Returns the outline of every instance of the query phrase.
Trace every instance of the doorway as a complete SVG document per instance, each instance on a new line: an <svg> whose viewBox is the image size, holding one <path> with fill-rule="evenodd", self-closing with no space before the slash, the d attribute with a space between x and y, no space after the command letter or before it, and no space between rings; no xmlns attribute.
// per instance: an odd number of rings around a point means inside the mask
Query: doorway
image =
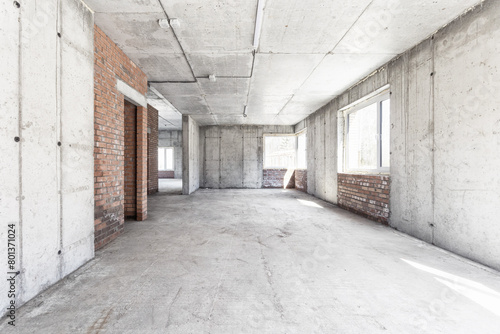
<svg viewBox="0 0 500 334"><path fill-rule="evenodd" d="M178 148L172 147L158 147L158 159L159 191L164 194L177 195L182 195L182 179L178 178L175 178L175 164L176 166L175 157L175 153L178 153Z"/></svg>
<svg viewBox="0 0 500 334"><path fill-rule="evenodd" d="M182 131L178 130L159 130L158 153L158 182L159 192L163 195L182 195Z"/></svg>

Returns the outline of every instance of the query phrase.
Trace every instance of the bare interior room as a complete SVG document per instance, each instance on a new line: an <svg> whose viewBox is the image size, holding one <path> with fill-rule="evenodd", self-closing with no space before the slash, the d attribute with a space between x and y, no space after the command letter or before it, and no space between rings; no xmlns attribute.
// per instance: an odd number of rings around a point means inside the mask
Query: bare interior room
<svg viewBox="0 0 500 334"><path fill-rule="evenodd" d="M0 162L0 276L0 333L416 333L500 333L500 1L496 0L22 0L5 0L0 7L0 149L4 155Z"/></svg>

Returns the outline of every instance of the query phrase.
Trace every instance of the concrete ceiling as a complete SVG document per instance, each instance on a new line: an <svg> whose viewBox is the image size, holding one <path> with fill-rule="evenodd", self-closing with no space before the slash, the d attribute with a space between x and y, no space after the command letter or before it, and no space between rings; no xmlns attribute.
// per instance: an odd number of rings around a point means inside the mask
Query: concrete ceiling
<svg viewBox="0 0 500 334"><path fill-rule="evenodd" d="M191 115L201 125L274 124L294 125L358 81L397 55L415 45L471 7L480 4L480 0L268 0L261 0L264 5L260 43L255 50L253 46L259 0L84 0L95 12L95 22L147 74L151 89L148 93L148 101L160 111L160 129L181 129L181 114ZM180 24L163 30L157 23L161 18L177 19ZM217 78L214 83L207 78L214 73ZM242 117L245 109L248 117Z"/></svg>
<svg viewBox="0 0 500 334"><path fill-rule="evenodd" d="M146 96L149 104L158 110L159 114L159 119L158 126L159 130L178 130L182 128L182 114L167 100L154 88L150 87L148 91Z"/></svg>

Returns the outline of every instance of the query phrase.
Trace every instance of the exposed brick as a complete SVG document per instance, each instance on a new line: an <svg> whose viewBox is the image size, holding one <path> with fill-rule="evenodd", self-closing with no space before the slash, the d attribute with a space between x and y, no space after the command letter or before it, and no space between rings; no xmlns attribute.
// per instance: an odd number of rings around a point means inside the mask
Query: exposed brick
<svg viewBox="0 0 500 334"><path fill-rule="evenodd" d="M307 192L307 170L305 169L296 169L295 172L295 188L304 192Z"/></svg>
<svg viewBox="0 0 500 334"><path fill-rule="evenodd" d="M147 87L147 77L102 31L99 27L95 26L94 41L94 88L95 100L94 125L95 195L95 249L98 249L116 238L123 231L125 203L125 134L125 130L124 96L116 88L116 81L117 77L141 93L146 95ZM146 142L142 137L146 137L147 119L139 119L140 106L136 120L137 124L136 143L140 146L137 150L136 163L137 171L146 163ZM147 216L147 205L144 201L147 195L142 191L146 182L147 175L139 174L137 178L136 201L137 218L143 218Z"/></svg>
<svg viewBox="0 0 500 334"><path fill-rule="evenodd" d="M158 130L158 110L148 104L148 145L147 143L148 151L148 194L152 194L158 192Z"/></svg>
<svg viewBox="0 0 500 334"><path fill-rule="evenodd" d="M285 178L289 177L290 178L286 188L295 188L295 180L294 171L290 171L291 175L287 175L288 169L263 169L263 183L262 188L284 188Z"/></svg>
<svg viewBox="0 0 500 334"><path fill-rule="evenodd" d="M136 194L137 190L136 185L136 174L137 156L136 152L137 122L136 118L137 112L136 106L125 100L124 107L125 114L124 119L125 141L124 139L125 146L124 155L125 153L124 162L124 179L125 209L124 211L125 217L136 217Z"/></svg>
<svg viewBox="0 0 500 334"><path fill-rule="evenodd" d="M389 217L389 205L390 177L386 175L367 175L345 174L338 174L338 206L366 217L373 220L387 224Z"/></svg>
<svg viewBox="0 0 500 334"><path fill-rule="evenodd" d="M175 172L173 171L158 171L158 177L162 179L169 178L174 178L175 176Z"/></svg>

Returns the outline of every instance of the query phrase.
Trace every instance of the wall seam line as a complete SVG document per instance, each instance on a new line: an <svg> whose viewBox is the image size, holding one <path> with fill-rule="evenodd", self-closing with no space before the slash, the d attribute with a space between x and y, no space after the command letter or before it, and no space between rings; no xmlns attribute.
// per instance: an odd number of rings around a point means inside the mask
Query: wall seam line
<svg viewBox="0 0 500 334"><path fill-rule="evenodd" d="M23 162L22 155L24 138L22 134L23 111L22 113L23 105L22 89L23 75L23 68L22 64L23 54L22 50L23 46L22 39L22 20L23 6L21 6L18 17L19 26L18 43L18 116L18 134L20 138L18 154L19 154L19 193L18 197L19 205L19 215L18 238L19 252L18 271L21 273L19 281L19 292L16 297L21 296L23 293L24 280L23 269L23 235L22 231L23 225L23 174L22 176ZM16 298L17 303L18 298Z"/></svg>

